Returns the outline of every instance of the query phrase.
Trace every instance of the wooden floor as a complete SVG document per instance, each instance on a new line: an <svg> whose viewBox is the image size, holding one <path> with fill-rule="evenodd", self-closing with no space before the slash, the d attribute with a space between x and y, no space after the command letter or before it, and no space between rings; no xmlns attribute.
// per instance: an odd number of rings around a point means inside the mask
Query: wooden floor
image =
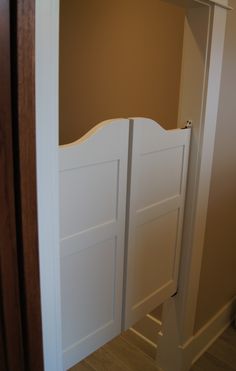
<svg viewBox="0 0 236 371"><path fill-rule="evenodd" d="M154 356L155 358L155 349L139 338L134 333L129 330L104 346L77 365L70 369L70 371L157 371L158 369L155 365ZM191 371L236 371L236 330L230 326L226 331L208 350L196 363L191 369Z"/></svg>
<svg viewBox="0 0 236 371"><path fill-rule="evenodd" d="M236 331L233 327L229 327L226 331L208 350L196 363L191 369L191 371L231 371L236 370Z"/></svg>

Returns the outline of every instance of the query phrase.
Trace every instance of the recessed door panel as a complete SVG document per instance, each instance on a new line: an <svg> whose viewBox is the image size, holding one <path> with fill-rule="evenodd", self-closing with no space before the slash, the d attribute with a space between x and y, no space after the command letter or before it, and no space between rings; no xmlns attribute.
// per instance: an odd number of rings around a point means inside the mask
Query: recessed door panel
<svg viewBox="0 0 236 371"><path fill-rule="evenodd" d="M127 242L126 285L125 300L124 327L128 328L176 292L177 285L183 215L189 150L190 130L181 130L181 129L166 131L150 119L133 119L132 128L132 152L130 163L129 195Z"/></svg>
<svg viewBox="0 0 236 371"><path fill-rule="evenodd" d="M176 245L176 241L178 217L178 209L138 226L136 230L136 247L133 254L133 261L134 269L133 271L135 284L134 289L132 292L132 305L137 307L143 304L143 298L151 297L157 294L169 281L173 279ZM156 238L158 234L158 239Z"/></svg>
<svg viewBox="0 0 236 371"><path fill-rule="evenodd" d="M61 195L61 237L63 237L84 231L106 223L108 223L116 220L117 212L117 199L119 167L119 160L101 163L74 168L63 171L60 175ZM78 210L85 210L85 213L78 212ZM104 204L104 199L107 202Z"/></svg>
<svg viewBox="0 0 236 371"><path fill-rule="evenodd" d="M114 316L115 296L114 298L115 275L116 240L112 239L97 243L97 244L85 246L82 250L78 248L77 252L69 253L63 257L63 263L61 269L61 280L62 284L61 293L63 298L62 305L62 315L64 319L62 328L63 336L63 349L67 349L74 343L79 344L83 342L86 337L92 337L94 332L98 329L102 330L114 322Z"/></svg>
<svg viewBox="0 0 236 371"><path fill-rule="evenodd" d="M63 355L64 370L72 366L121 332L123 278L124 264L124 249L128 150L129 120L115 120L100 124L79 141L60 147L60 219L61 285L62 331Z"/></svg>
<svg viewBox="0 0 236 371"><path fill-rule="evenodd" d="M139 172L137 195L138 209L142 209L166 199L179 195L181 187L183 151L183 147L169 148L149 153L141 154L139 161ZM158 194L156 193L158 188Z"/></svg>

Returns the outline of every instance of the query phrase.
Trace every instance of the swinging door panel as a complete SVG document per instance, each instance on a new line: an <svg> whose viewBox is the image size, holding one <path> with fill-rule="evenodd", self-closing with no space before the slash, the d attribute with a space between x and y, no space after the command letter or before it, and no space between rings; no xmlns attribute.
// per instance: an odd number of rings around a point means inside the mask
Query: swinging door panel
<svg viewBox="0 0 236 371"><path fill-rule="evenodd" d="M67 369L120 333L121 329L122 299L123 281L124 241L126 202L129 120L115 120L100 124L80 140L69 145L61 146L60 151L60 213L61 285L62 329L63 355L64 369Z"/></svg>
<svg viewBox="0 0 236 371"><path fill-rule="evenodd" d="M182 226L187 174L190 134L190 129L183 130L179 129L167 131L152 120L139 118L133 120L132 127L133 132L132 153L130 161L130 201L128 213L127 248L125 307L124 327L127 329L176 292L178 275Z"/></svg>

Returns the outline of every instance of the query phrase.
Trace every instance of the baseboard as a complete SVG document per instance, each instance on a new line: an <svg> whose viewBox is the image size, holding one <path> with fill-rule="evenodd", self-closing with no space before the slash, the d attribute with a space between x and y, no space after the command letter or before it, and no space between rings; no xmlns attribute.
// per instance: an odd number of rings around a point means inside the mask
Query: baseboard
<svg viewBox="0 0 236 371"><path fill-rule="evenodd" d="M164 319L163 328L163 335L159 336L157 357L156 360L157 366L164 371L188 371L197 360L225 330L230 324L234 320L236 300L236 297L230 301L196 333L183 344L179 344L179 332L177 321L175 304L171 298L165 305L163 319Z"/></svg>
<svg viewBox="0 0 236 371"><path fill-rule="evenodd" d="M191 360L191 363L194 364L201 356L213 343L226 329L230 325L234 319L235 313L236 298L233 298L212 318L196 333L186 345L182 347L184 353L184 357Z"/></svg>
<svg viewBox="0 0 236 371"><path fill-rule="evenodd" d="M151 315L148 314L148 315L143 318L143 319L133 326L130 330L132 331L138 336L154 347L157 348L157 346L158 334L161 329L161 321Z"/></svg>
<svg viewBox="0 0 236 371"><path fill-rule="evenodd" d="M153 348L156 350L157 348L157 344L153 342L145 336L141 334L141 333L137 331L133 328L128 329L133 332L136 336L144 341L148 344Z"/></svg>

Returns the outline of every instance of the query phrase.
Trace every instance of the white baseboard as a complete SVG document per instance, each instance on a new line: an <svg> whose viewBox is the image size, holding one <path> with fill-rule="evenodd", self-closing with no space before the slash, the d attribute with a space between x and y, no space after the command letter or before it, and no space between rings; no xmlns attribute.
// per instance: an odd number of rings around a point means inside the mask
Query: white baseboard
<svg viewBox="0 0 236 371"><path fill-rule="evenodd" d="M234 297L213 317L194 335L186 345L182 347L185 355L184 356L191 360L192 364L196 362L201 356L213 343L226 329L232 322L234 318L235 312L234 313L236 301Z"/></svg>
<svg viewBox="0 0 236 371"><path fill-rule="evenodd" d="M161 321L151 315L147 314L149 315L146 316L140 321L133 326L130 330L132 331L138 336L154 347L157 348L158 334L161 329Z"/></svg>
<svg viewBox="0 0 236 371"><path fill-rule="evenodd" d="M213 317L196 333L195 333L191 339L177 350L181 355L183 365L191 365L195 363L201 356L212 344L226 329L230 325L234 319L235 315L236 298L233 298ZM152 346L157 348L158 344L157 334L159 333L159 336L164 336L160 333L161 327L161 322L152 316L148 315L131 329L136 335L140 337Z"/></svg>
<svg viewBox="0 0 236 371"><path fill-rule="evenodd" d="M153 348L156 350L157 350L157 344L156 344L150 340L150 339L143 335L139 332L135 330L135 329L131 327L130 330L132 332L138 337L143 340Z"/></svg>
<svg viewBox="0 0 236 371"><path fill-rule="evenodd" d="M159 337L157 356L157 366L164 371L188 371L191 367L198 359L226 329L234 319L234 313L236 301L236 298L233 298L213 317L196 333L183 345L178 344L179 335L178 330L175 326L176 322L175 315L175 309L170 300L168 311L168 321L163 323L163 335Z"/></svg>

